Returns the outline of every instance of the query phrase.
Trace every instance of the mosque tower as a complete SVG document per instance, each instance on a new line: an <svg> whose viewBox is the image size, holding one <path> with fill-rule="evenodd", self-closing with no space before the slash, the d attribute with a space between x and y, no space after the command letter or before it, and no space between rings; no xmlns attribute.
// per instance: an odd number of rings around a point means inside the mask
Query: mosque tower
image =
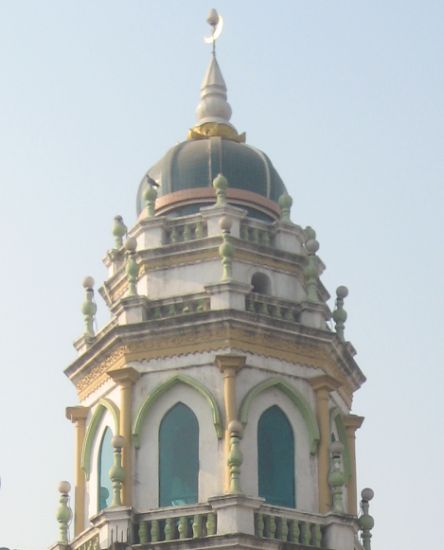
<svg viewBox="0 0 444 550"><path fill-rule="evenodd" d="M366 379L354 359L355 351L344 335L346 286L337 287L334 312L327 306L329 295L319 278L325 266L317 254L319 246L314 229L301 227L289 219L292 201L279 174L265 153L245 143L245 137L232 126L226 86L214 50L222 19L212 10L207 21L213 27L213 52L201 88L196 124L189 132L187 140L173 147L145 174L137 194L137 222L128 230L120 216L114 218L114 246L103 259L109 274L99 291L112 315L108 324L96 332L94 326L96 309L93 278L85 278L84 334L74 343L79 355L65 372L77 389L80 404L66 408L67 417L74 424L76 445L74 490L67 481L60 483L59 540L53 550L156 549L294 549L369 550L373 520L367 511L373 492L364 488L358 520L355 448L355 433L364 419L351 412L353 394Z"/></svg>

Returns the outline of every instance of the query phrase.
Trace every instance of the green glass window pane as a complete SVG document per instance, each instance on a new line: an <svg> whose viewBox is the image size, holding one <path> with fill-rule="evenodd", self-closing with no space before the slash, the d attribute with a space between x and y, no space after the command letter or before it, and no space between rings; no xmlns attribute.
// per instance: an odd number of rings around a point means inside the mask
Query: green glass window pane
<svg viewBox="0 0 444 550"><path fill-rule="evenodd" d="M112 483L109 475L109 471L113 463L113 449L111 441L113 436L110 429L106 428L104 432L100 446L98 460L98 512L111 505L112 487Z"/></svg>
<svg viewBox="0 0 444 550"><path fill-rule="evenodd" d="M294 447L294 440L293 431L287 417L278 406L272 406L261 415L258 425L258 461L259 495L271 504L289 507L295 507Z"/></svg>
<svg viewBox="0 0 444 550"><path fill-rule="evenodd" d="M159 506L175 506L196 503L198 499L199 443L199 428L197 419L191 409L179 402L166 413L160 425L159 434Z"/></svg>

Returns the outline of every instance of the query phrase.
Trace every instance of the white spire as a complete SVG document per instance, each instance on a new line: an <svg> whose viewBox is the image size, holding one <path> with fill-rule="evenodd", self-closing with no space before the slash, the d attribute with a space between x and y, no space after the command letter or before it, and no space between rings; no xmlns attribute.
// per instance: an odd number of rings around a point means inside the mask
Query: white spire
<svg viewBox="0 0 444 550"><path fill-rule="evenodd" d="M201 86L201 99L196 110L197 126L209 122L213 122L231 125L229 122L232 112L231 108L227 100L227 88L219 66L215 56L213 54Z"/></svg>

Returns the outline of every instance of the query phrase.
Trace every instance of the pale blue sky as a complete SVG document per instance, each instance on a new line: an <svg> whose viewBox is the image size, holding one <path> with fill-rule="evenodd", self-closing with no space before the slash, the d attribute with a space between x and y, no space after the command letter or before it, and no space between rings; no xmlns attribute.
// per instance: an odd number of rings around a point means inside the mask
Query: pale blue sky
<svg viewBox="0 0 444 550"><path fill-rule="evenodd" d="M297 1L252 2L220 0L215 6L225 17L225 30L218 46L218 58L228 86L235 127L247 133L247 141L267 152L294 198L293 221L317 229L321 256L328 267L322 279L332 295L338 283L349 286L347 336L358 350L357 360L369 380L355 396L354 412L367 417L358 435L358 484L376 490L371 509L376 521L373 542L375 550L435 548L439 547L444 456L442 394L444 384L443 295L444 111L444 4L441 0ZM75 356L71 343L81 332L82 276L92 274L100 283L106 274L100 259L112 245L112 217L120 212L129 226L135 222L135 192L144 173L170 146L184 138L193 121L200 85L210 54L201 37L208 32L205 20L210 4L202 1L0 0L0 227L4 240L2 258L0 428L0 545L23 550L41 550L57 540L57 482L73 478L73 428L64 417L64 406L77 404L75 391L62 371ZM104 302L99 302L99 322L107 320Z"/></svg>

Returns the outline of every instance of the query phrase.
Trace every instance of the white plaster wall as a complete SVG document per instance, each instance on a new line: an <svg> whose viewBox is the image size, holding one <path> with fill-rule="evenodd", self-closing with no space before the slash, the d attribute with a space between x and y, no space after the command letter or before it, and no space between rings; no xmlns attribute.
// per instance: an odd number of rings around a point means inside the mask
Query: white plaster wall
<svg viewBox="0 0 444 550"><path fill-rule="evenodd" d="M112 416L108 410L106 410L96 432L91 449L91 460L90 464L91 468L89 480L86 483L86 501L85 505L86 519L86 526L89 522L89 518L98 513L98 465L100 445L104 432L108 426L115 436L114 421Z"/></svg>
<svg viewBox="0 0 444 550"><path fill-rule="evenodd" d="M223 493L223 440L218 440L211 415L211 410L205 398L194 389L183 384L178 384L162 395L150 410L144 420L140 436L140 448L135 451L135 500L136 508L140 511L147 510L158 506L159 491L158 484L158 436L160 424L163 417L176 403L181 402L188 406L196 415L199 426L199 469L198 498L199 502L205 502L210 497Z"/></svg>
<svg viewBox="0 0 444 550"><path fill-rule="evenodd" d="M160 299L205 291L203 286L220 281L223 273L222 261L216 259L189 265L182 265L151 271L141 277L138 282L138 290L141 295L145 295L152 300ZM305 291L302 284L295 275L276 270L260 265L254 265L234 260L232 266L234 281L249 284L254 273L259 272L266 274L271 282L271 291L270 296L282 299L297 302L305 299Z"/></svg>
<svg viewBox="0 0 444 550"><path fill-rule="evenodd" d="M154 300L204 291L204 285L220 281L222 274L222 263L218 260L197 263L192 265L184 265L161 270L150 271L146 282L140 284L147 289L147 294L150 299Z"/></svg>
<svg viewBox="0 0 444 550"><path fill-rule="evenodd" d="M275 270L259 264L254 265L235 262L234 271L235 279L242 282L250 283L253 275L258 272L262 273L268 276L271 288L270 297L297 302L301 301L305 299L305 291L301 283L295 275Z"/></svg>
<svg viewBox="0 0 444 550"><path fill-rule="evenodd" d="M251 404L247 423L241 445L244 459L241 469L241 487L248 496L258 497L258 473L257 432L259 419L262 413L273 405L278 405L287 416L293 431L295 443L295 478L296 508L302 511L317 512L318 506L317 459L310 454L310 447L308 433L302 416L291 400L277 388L271 388L258 396Z"/></svg>

